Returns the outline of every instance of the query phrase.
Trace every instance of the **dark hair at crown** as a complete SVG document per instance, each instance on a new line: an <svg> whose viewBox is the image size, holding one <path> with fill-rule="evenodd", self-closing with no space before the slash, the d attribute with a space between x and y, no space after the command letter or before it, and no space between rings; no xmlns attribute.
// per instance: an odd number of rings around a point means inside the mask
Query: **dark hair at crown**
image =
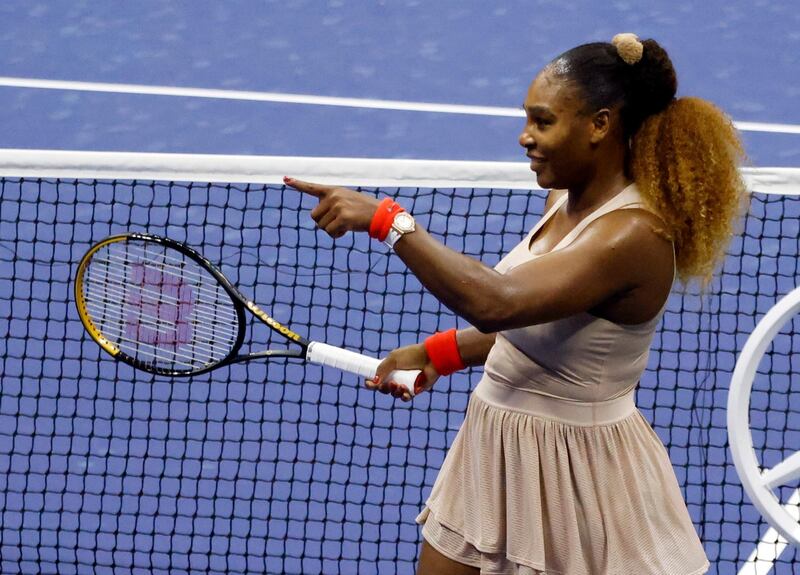
<svg viewBox="0 0 800 575"><path fill-rule="evenodd" d="M626 138L633 136L647 117L664 110L675 97L677 86L677 77L671 61L665 50L654 40L649 39L642 42L644 48L641 60L634 64L627 64L619 55L616 47L610 43L591 43L578 46L557 57L550 66L551 71L579 87L586 104L586 111L591 113L602 108L620 105L624 134Z"/></svg>

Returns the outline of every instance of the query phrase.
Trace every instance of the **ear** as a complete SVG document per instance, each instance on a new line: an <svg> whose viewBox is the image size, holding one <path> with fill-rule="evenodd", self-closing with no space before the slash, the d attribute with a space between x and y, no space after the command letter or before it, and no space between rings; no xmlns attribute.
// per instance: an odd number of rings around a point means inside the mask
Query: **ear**
<svg viewBox="0 0 800 575"><path fill-rule="evenodd" d="M593 144L598 144L607 136L611 129L611 111L607 108L602 108L593 114L591 120L591 127L590 142Z"/></svg>

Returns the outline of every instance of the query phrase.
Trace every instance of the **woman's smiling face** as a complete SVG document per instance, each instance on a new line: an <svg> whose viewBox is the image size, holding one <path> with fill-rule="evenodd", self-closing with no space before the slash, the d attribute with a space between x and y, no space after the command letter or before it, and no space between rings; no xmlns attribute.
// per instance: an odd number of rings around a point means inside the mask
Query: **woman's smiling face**
<svg viewBox="0 0 800 575"><path fill-rule="evenodd" d="M544 189L566 189L586 181L593 171L594 156L591 152L593 148L593 117L585 109L585 104L578 90L555 72L555 67L551 65L544 69L531 84L524 103L527 120L519 139L519 144L526 149L526 155L531 159L531 168L537 175L537 182Z"/></svg>

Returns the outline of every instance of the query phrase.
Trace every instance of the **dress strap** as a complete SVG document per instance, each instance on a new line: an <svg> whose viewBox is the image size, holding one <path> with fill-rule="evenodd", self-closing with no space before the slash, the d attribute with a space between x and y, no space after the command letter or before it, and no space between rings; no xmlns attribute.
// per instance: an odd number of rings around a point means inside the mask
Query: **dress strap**
<svg viewBox="0 0 800 575"><path fill-rule="evenodd" d="M568 199L568 193L564 193L538 221L527 235L522 243L524 246L529 246L532 239L535 235L558 211Z"/></svg>
<svg viewBox="0 0 800 575"><path fill-rule="evenodd" d="M644 207L640 194L634 183L624 189L582 220L554 247L552 251L566 247L592 223L599 218L613 211L621 209L631 209Z"/></svg>

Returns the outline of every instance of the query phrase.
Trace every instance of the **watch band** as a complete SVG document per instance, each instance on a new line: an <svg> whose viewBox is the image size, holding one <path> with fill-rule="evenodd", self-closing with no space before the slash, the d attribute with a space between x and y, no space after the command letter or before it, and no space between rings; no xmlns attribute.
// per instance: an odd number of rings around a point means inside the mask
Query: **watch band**
<svg viewBox="0 0 800 575"><path fill-rule="evenodd" d="M391 227L389 231L383 242L385 245L393 250L395 243L404 235Z"/></svg>

